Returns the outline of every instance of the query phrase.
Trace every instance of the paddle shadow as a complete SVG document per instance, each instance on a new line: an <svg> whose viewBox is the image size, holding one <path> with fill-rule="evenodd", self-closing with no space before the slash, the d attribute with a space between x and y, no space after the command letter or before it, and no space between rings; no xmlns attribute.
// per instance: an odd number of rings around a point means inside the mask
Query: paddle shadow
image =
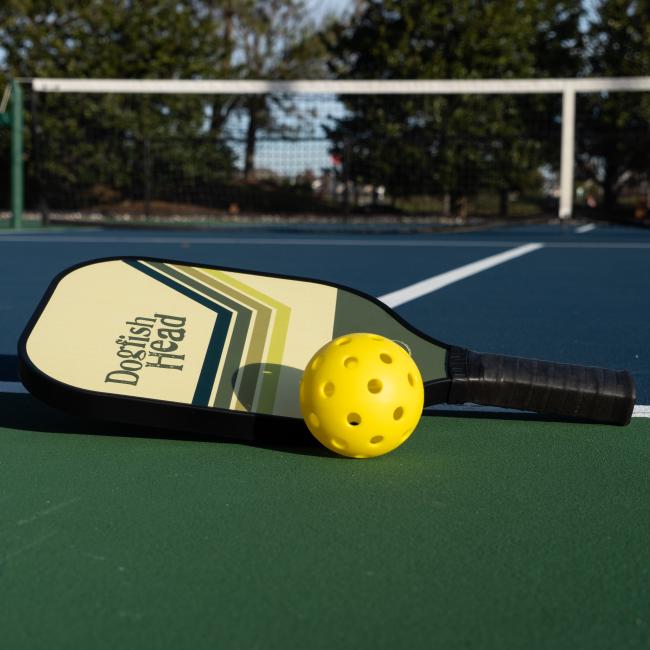
<svg viewBox="0 0 650 650"><path fill-rule="evenodd" d="M277 419L267 416L261 416L255 420L255 440L243 440L217 431L213 434L207 435L140 425L119 423L74 414L54 408L26 393L0 393L0 427L29 431L52 433L148 438L205 442L224 442L242 444L287 453L349 460L327 450L313 438L301 418L287 418ZM587 422L583 420L544 416L529 412L473 411L441 407L423 411L426 419L440 418L479 419L542 422ZM270 364L255 364L241 369L249 368L249 374L269 371L269 376L283 374L283 386L295 387L296 398L287 395L287 399L297 399L302 370ZM17 357L10 355L0 355L0 381L18 381ZM238 390L237 397L245 408L251 409L253 398L249 392ZM232 377L233 387L237 386L237 375Z"/></svg>
<svg viewBox="0 0 650 650"><path fill-rule="evenodd" d="M577 423L584 424L594 424L594 421L564 416L542 415L537 413L526 411L519 412L511 411L506 411L502 412L491 410L482 411L480 410L464 410L457 408L451 408L447 409L443 408L427 409L423 412L423 417L434 418L442 417L449 418L472 419L497 420L510 421L535 422Z"/></svg>
<svg viewBox="0 0 650 650"><path fill-rule="evenodd" d="M139 425L114 422L76 415L49 406L27 393L0 393L0 428L61 434L104 435L123 437L147 438L216 443L221 442L242 444L272 450L303 455L339 458L320 445L309 433L301 419L287 427L285 422L281 428L270 425L266 428L263 423L256 430L256 440L244 440L225 434L206 435Z"/></svg>

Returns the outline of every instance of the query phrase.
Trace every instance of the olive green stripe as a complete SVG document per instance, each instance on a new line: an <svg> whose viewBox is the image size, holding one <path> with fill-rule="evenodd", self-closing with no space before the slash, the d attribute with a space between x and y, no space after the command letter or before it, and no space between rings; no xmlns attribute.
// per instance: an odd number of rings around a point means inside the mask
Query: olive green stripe
<svg viewBox="0 0 650 650"><path fill-rule="evenodd" d="M262 366L265 343L268 335L272 312L270 308L228 285L212 277L202 269L184 267L185 272L214 288L229 295L234 299L249 307L256 314L250 334L250 341L244 364L240 371L241 375L237 392L238 403L236 409L241 410L251 410L254 402L257 385L262 372Z"/></svg>
<svg viewBox="0 0 650 650"><path fill-rule="evenodd" d="M402 324L388 312L380 306L350 291L338 290L334 323L333 338L353 332L372 332L406 344L410 350L413 358L418 366L425 381L432 381L446 377L446 349L423 338Z"/></svg>

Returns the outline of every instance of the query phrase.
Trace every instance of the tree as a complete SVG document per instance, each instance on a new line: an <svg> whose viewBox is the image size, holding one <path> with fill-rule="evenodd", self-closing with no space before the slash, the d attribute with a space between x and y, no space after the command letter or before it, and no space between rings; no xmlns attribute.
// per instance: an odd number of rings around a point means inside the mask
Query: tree
<svg viewBox="0 0 650 650"><path fill-rule="evenodd" d="M407 196L422 188L446 194L450 210L463 214L467 195L486 188L499 191L501 212L507 212L507 194L514 189L526 189L540 177L535 173L544 161L547 140L531 126L542 121L552 129L548 102L538 97L495 96L456 96L404 97L393 98L371 97L341 98L349 112L330 133L334 150L346 160L345 167L352 180L386 185L393 197ZM324 35L332 58L331 70L334 75L360 79L415 78L504 78L546 76L579 68L579 25L580 9L568 3L543 0L520 0L516 2L482 0L446 1L426 3L415 0L364 0L348 22L334 26Z"/></svg>
<svg viewBox="0 0 650 650"><path fill-rule="evenodd" d="M154 194L163 195L170 184L163 171L171 170L186 183L209 183L230 173L233 167L233 153L209 136L205 127L206 99L201 97L86 95L81 98L58 95L41 96L38 125L47 154L39 174L49 199L55 203L85 202L93 205L107 196L146 198ZM58 0L7 0L0 9L0 47L6 52L5 73L15 77L188 78L213 75L214 66L223 58L222 43L214 28L213 17L202 4L169 0L84 0L74 3ZM28 163L28 182L36 177L34 167ZM30 126L34 117L29 111L25 119ZM151 168L155 163L158 173L151 178Z"/></svg>
<svg viewBox="0 0 650 650"><path fill-rule="evenodd" d="M611 212L615 210L622 192L627 188L648 180L648 170L650 166L650 149L646 143L650 132L650 98L647 93L628 93L590 95L580 98L577 127L579 172L582 178L595 182L602 189L604 209ZM619 0L603 0L588 30L588 64L590 73L595 76L625 76L646 75L650 73L650 3L645 0L634 2Z"/></svg>
<svg viewBox="0 0 650 650"><path fill-rule="evenodd" d="M308 10L305 0L244 0L233 18L233 31L235 46L233 53L233 60L240 70L239 76L255 79L289 80L298 78L321 77L324 70L324 49L315 27L307 20ZM237 104L236 109L246 115L244 177L249 180L253 176L256 145L259 132L277 130L282 126L285 132L295 130L300 117L299 107L288 97L252 95Z"/></svg>

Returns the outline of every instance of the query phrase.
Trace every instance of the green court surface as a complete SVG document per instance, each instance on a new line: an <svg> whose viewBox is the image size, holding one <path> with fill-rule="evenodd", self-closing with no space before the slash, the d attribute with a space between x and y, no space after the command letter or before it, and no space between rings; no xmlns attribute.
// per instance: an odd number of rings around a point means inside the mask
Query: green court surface
<svg viewBox="0 0 650 650"><path fill-rule="evenodd" d="M646 419L635 419L628 428L460 415L425 415L409 442L388 456L362 461L334 457L316 447L282 448L140 436L125 426L95 423L51 410L25 394L4 394L0 411L0 537L4 551L0 568L0 644L2 648L613 648L641 648L650 645L650 460Z"/></svg>
<svg viewBox="0 0 650 650"><path fill-rule="evenodd" d="M576 228L550 224L453 235L268 234L122 231L6 232L0 241L0 650L181 648L230 650L269 649L536 649L623 650L650 647L650 360L648 345L647 261L650 231L600 226L578 233ZM625 427L547 421L522 414L443 410L427 413L407 443L385 456L363 461L335 457L315 443L290 448L192 439L173 429L165 435L150 429L83 419L43 405L17 382L16 342L53 277L67 267L93 258L138 255L316 278L353 287L379 298L429 278L434 280L486 259L537 241L544 246L399 305L397 313L425 333L475 350L630 370L637 384L637 416Z"/></svg>

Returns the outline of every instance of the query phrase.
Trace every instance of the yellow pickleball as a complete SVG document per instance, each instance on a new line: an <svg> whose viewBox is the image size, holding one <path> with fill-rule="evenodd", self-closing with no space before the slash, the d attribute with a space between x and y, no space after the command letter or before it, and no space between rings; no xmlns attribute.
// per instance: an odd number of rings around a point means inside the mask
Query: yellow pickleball
<svg viewBox="0 0 650 650"><path fill-rule="evenodd" d="M316 352L305 369L300 387L300 401L302 414L311 433L324 445L334 452L348 457L363 458L378 456L391 451L406 441L418 424L424 404L424 391L422 377L413 359L401 345L382 336L368 333L351 333L335 339Z"/></svg>

